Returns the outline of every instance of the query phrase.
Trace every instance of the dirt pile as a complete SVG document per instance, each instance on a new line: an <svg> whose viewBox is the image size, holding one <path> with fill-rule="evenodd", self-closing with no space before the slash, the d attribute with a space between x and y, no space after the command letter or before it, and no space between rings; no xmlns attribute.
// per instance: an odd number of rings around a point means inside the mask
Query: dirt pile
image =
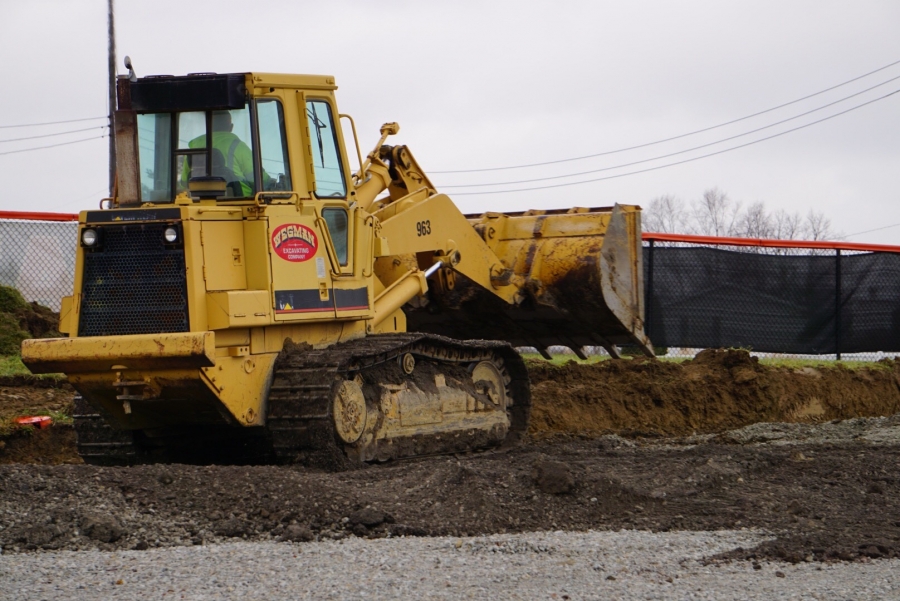
<svg viewBox="0 0 900 601"><path fill-rule="evenodd" d="M710 350L701 351L693 360L676 363L639 358L629 361L605 361L590 365L572 363L559 367L537 362L529 365L533 395L533 406L530 434L538 438L556 434L595 435L605 433L644 436L677 436L725 431L758 422L814 422L857 417L891 415L900 411L900 362L885 360L880 367L848 369L838 364L828 368L794 368L764 366L743 350Z"/></svg>
<svg viewBox="0 0 900 601"><path fill-rule="evenodd" d="M61 335L58 331L59 315L48 308L33 302L29 303L23 297L19 291L12 287L0 285L0 356L19 355L22 340L29 338L57 337Z"/></svg>

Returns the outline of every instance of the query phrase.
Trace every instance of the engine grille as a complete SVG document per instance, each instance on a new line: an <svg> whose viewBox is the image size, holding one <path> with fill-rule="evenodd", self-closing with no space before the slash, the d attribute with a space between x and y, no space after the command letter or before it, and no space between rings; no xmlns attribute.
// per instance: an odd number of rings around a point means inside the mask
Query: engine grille
<svg viewBox="0 0 900 601"><path fill-rule="evenodd" d="M101 248L96 251L85 253L84 272L78 336L94 336L183 332L189 330L185 264L183 248L166 246L162 235L167 225L161 222L102 226Z"/></svg>

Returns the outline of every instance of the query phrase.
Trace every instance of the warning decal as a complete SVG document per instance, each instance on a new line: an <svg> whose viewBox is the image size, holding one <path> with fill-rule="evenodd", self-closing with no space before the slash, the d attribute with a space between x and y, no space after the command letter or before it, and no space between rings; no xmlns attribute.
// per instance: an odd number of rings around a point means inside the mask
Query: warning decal
<svg viewBox="0 0 900 601"><path fill-rule="evenodd" d="M301 224L284 224L275 229L272 235L272 246L277 255L288 261L301 262L313 258L317 251L318 245L317 236L313 230Z"/></svg>

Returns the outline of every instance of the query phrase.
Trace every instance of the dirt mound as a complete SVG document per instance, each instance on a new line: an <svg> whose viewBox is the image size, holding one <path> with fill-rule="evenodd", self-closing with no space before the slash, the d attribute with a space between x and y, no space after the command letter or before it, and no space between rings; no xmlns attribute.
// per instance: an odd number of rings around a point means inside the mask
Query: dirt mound
<svg viewBox="0 0 900 601"><path fill-rule="evenodd" d="M20 292L14 288L0 285L0 356L19 355L22 340L29 338L58 337L59 315L48 308L35 303L26 302Z"/></svg>
<svg viewBox="0 0 900 601"><path fill-rule="evenodd" d="M542 363L531 363L529 369L532 380L533 405L530 435L537 437L558 434L595 435L605 433L651 436L676 436L725 431L758 422L811 422L858 417L891 415L900 411L900 362L886 360L877 368L847 369L838 364L831 368L794 368L764 366L744 350L709 350L701 351L693 360L676 363L639 358L629 361L606 361L588 365L572 362L560 367Z"/></svg>

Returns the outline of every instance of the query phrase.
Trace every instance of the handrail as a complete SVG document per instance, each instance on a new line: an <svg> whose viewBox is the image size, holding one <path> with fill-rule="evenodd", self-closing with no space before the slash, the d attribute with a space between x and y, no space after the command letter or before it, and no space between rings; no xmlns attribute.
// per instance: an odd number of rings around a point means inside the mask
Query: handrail
<svg viewBox="0 0 900 601"><path fill-rule="evenodd" d="M641 237L645 241L678 242L713 245L811 249L842 250L870 252L881 252L900 253L900 246L875 244L829 241L815 241L764 239L732 237L724 237L643 232Z"/></svg>

